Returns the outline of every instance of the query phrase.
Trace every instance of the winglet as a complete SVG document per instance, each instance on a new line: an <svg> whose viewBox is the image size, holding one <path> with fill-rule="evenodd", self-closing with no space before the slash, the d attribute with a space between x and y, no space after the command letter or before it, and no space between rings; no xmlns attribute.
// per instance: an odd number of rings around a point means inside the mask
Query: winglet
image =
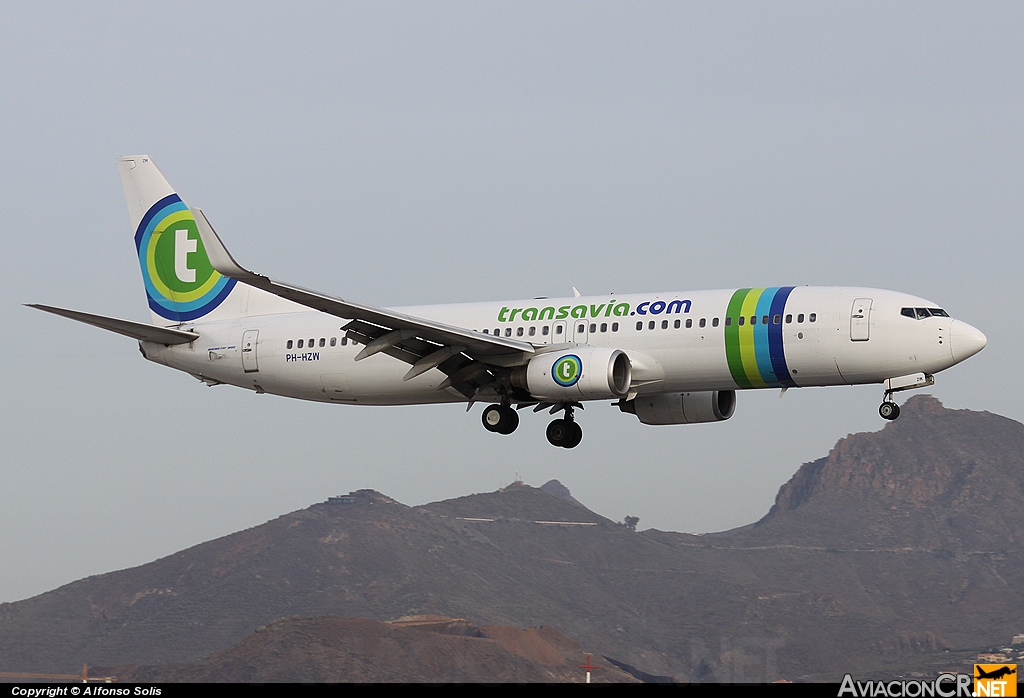
<svg viewBox="0 0 1024 698"><path fill-rule="evenodd" d="M260 278L259 275L247 270L237 263L215 232L202 210L197 208L192 208L198 231L210 263L216 271L225 276L245 282Z"/></svg>

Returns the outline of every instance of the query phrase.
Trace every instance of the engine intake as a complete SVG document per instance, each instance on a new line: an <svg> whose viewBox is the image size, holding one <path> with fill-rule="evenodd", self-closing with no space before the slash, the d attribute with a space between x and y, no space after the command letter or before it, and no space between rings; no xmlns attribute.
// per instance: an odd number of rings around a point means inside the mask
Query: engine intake
<svg viewBox="0 0 1024 698"><path fill-rule="evenodd" d="M638 397L629 401L619 401L620 411L636 415L642 423L652 425L690 424L723 421L729 419L734 413L736 405L736 392L732 390L720 391L667 393Z"/></svg>
<svg viewBox="0 0 1024 698"><path fill-rule="evenodd" d="M626 396L631 383L631 366L628 356L621 350L604 347L579 346L569 350L548 352L534 357L526 365L514 369L511 378L513 386L526 390L536 399L558 401L594 400L620 398Z"/></svg>

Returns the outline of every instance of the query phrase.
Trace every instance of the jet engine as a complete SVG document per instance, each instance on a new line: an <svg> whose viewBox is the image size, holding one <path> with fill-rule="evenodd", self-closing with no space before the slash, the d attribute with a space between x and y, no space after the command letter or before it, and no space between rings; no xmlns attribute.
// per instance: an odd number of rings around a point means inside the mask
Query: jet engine
<svg viewBox="0 0 1024 698"><path fill-rule="evenodd" d="M525 365L517 368L512 372L511 381L513 386L527 391L535 398L547 401L570 401L621 398L627 394L631 381L631 366L628 356L621 350L604 347L579 346L569 350L547 352L534 357Z"/></svg>
<svg viewBox="0 0 1024 698"><path fill-rule="evenodd" d="M650 425L690 424L723 421L728 419L734 414L736 403L736 392L732 390L720 391L669 393L641 396L629 401L622 400L618 403L621 411L636 415L642 423Z"/></svg>

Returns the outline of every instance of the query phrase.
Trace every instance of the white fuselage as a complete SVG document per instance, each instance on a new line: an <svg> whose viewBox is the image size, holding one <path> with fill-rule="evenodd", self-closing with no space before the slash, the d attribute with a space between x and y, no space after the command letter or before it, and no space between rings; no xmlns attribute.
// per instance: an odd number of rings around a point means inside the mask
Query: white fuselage
<svg viewBox="0 0 1024 698"><path fill-rule="evenodd" d="M473 303L397 308L402 313L488 334L496 332L540 347L584 345L618 348L628 355L632 368L632 383L636 394L877 383L902 375L939 372L980 351L985 336L967 324L942 315L916 317L900 314L904 308L938 308L937 304L906 294L878 289L827 287L785 287L788 293L772 307L752 300L741 308L736 289L670 293ZM465 397L452 389L439 389L446 376L437 368L405 381L409 365L382 352L356 362L361 347L345 339L343 319L294 305L294 311L217 321L197 321L180 325L201 335L194 343L169 346L142 342L146 358L195 375L211 383L223 383L300 399L359 404L414 404L465 401Z"/></svg>

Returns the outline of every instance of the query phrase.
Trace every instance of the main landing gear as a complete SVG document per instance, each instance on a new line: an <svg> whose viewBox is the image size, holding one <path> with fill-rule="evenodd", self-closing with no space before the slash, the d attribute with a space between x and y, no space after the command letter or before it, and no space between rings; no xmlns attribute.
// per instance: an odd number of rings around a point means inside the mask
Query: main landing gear
<svg viewBox="0 0 1024 698"><path fill-rule="evenodd" d="M580 426L570 419L555 419L548 426L546 430L546 435L548 440L552 445L565 448L574 448L581 442L583 434Z"/></svg>
<svg viewBox="0 0 1024 698"><path fill-rule="evenodd" d="M547 426L546 435L548 440L552 445L570 449L576 447L581 442L583 435L582 428L573 420L573 407L570 403L564 406L565 417L561 419L555 419Z"/></svg>
<svg viewBox="0 0 1024 698"><path fill-rule="evenodd" d="M485 408L482 415L482 422L484 427L489 431L507 435L513 433L519 425L519 417L517 412L508 405L502 404L492 404Z"/></svg>
<svg viewBox="0 0 1024 698"><path fill-rule="evenodd" d="M900 416L900 408L892 399L892 393L887 391L882 403L879 408L879 413L882 418L890 421L895 420Z"/></svg>
<svg viewBox="0 0 1024 698"><path fill-rule="evenodd" d="M583 435L581 427L573 420L573 408L579 404L561 404L543 403L538 408L552 407L552 413L562 408L565 413L564 418L556 419L549 424L546 430L547 439L552 445L565 448L574 448L581 442ZM491 404L486 407L482 414L482 424L489 431L506 435L514 432L519 424L519 415L509 404Z"/></svg>

